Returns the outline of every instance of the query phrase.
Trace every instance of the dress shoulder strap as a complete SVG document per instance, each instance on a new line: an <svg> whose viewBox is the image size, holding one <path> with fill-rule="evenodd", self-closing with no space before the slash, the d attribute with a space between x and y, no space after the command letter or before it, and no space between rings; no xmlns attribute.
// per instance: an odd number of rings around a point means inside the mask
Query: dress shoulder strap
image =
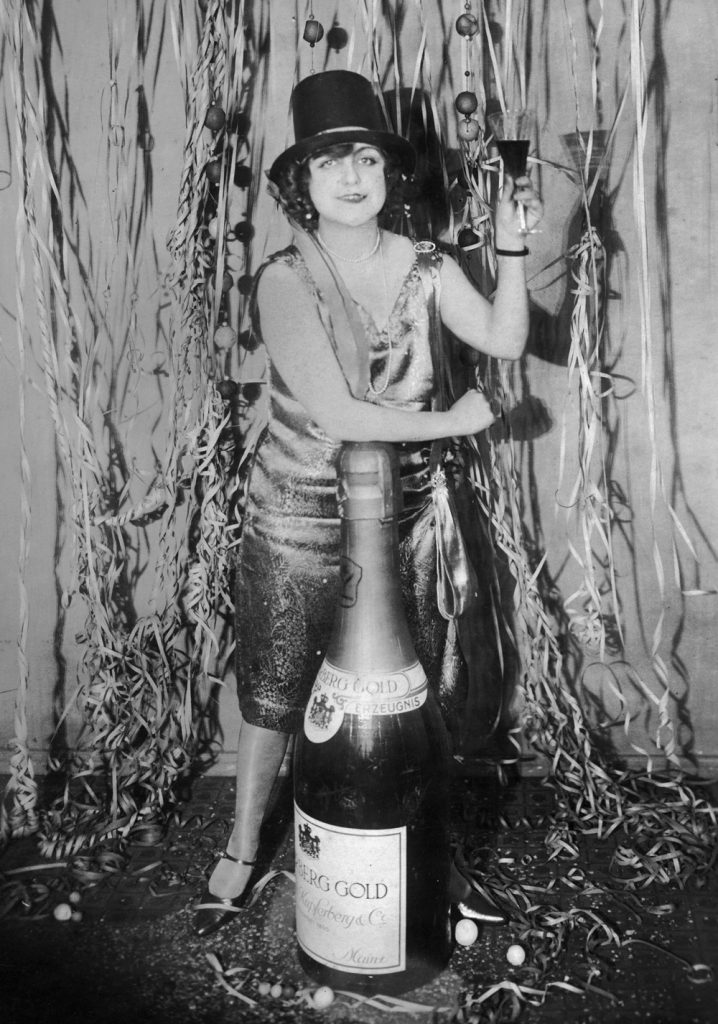
<svg viewBox="0 0 718 1024"><path fill-rule="evenodd" d="M429 339L434 378L434 408L442 411L448 408L451 403L450 373L440 314L441 282L439 271L444 258L433 241L419 241L414 244L418 269L426 297L429 326Z"/></svg>
<svg viewBox="0 0 718 1024"><path fill-rule="evenodd" d="M256 334L260 319L256 299L257 284L262 274L270 265L279 263L288 266L297 273L317 302L322 320L327 331L327 336L354 397L364 398L368 386L369 374L368 348L363 326L355 306L341 278L312 236L296 226L293 243L286 248L267 257L255 275L250 305L251 320ZM329 315L327 320L323 314L324 310Z"/></svg>

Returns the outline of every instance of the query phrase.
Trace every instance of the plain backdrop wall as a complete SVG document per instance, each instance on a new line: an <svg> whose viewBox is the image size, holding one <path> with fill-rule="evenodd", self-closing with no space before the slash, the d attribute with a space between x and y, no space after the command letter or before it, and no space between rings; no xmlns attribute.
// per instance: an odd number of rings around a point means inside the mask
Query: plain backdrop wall
<svg viewBox="0 0 718 1024"><path fill-rule="evenodd" d="M657 713L651 656L652 633L664 615L658 652L668 671L683 752L705 771L718 764L718 703L714 695L718 654L716 588L718 469L712 422L718 373L715 368L718 96L714 58L718 29L713 0L684 0L659 19L660 5L644 5L646 62L653 70L651 109L664 102L664 135L657 136L653 117L646 144L653 364L652 392L642 391L639 245L635 225L632 149L634 141L630 92L617 132L609 174L612 261L608 308L614 370L626 391L618 407L613 471L623 494L614 507L625 509L625 523L612 534L630 671L622 656L592 667L573 683L592 719L622 755L651 748ZM13 99L6 73L1 79L9 129L0 136L0 309L1 372L0 377L0 569L0 750L5 759L13 728L21 606L17 575L23 520L18 396L21 385L26 400L26 445L31 478L27 577L29 666L28 741L40 771L57 715L73 695L81 649L75 639L85 615L78 601L61 617L59 594L72 559L63 525L63 501L41 367L29 361L20 380L16 339L17 285L14 239L18 200L12 129ZM539 151L546 164L536 172L547 204L542 233L530 239L531 291L538 314L555 323L568 295L564 253L580 194L565 174L550 165L570 163L562 139L590 109L592 86L584 4L534 4L534 50L551 56L531 72L540 120ZM119 69L108 66L108 8L91 0L55 0L59 44L52 47L52 79L66 115L71 150L83 188L94 249L110 280L117 225L112 218L114 185L107 175L105 131L109 84L132 58L131 25L120 18ZM548 565L565 597L580 583L580 572L567 551L574 527L568 522L561 489L575 476L575 386L564 365L532 347L523 364L531 392L549 411L553 426L517 451L533 490L525 496L539 508ZM167 34L163 48L153 53L146 89L154 138L152 228L157 264L149 259L135 300L146 366L160 367L165 356L152 309L169 264L164 242L175 217L185 129L179 69ZM287 96L295 74L306 75L312 56L306 46L295 49L297 22L293 3L272 4L275 59L264 118L265 167L289 139ZM443 50L441 29L464 5L424 4L437 30L427 35L433 81L449 144L455 139L453 96L462 86L460 40ZM598 76L605 119L611 122L629 78L626 5L606 5ZM142 482L152 464L141 433L163 396L151 374L144 375L137 390L138 419L126 427ZM263 228L253 260L286 241L286 229L263 193L254 215ZM220 771L231 763L238 723L230 672L219 698L224 749ZM695 546L697 562L680 539L674 554L672 519L660 490L653 500L654 452L659 452L663 490ZM313 13L326 24L357 25L357 4L316 0ZM411 79L419 32L413 5L403 5L407 11L401 55L405 78ZM317 66L344 67L351 54L315 48ZM21 292L29 331L38 331L30 283ZM658 584L656 551L666 576L663 598ZM656 439L651 445L648 412L655 406ZM572 63L578 68L579 90L575 91ZM154 557L149 531L147 557ZM577 34L572 39L566 11Z"/></svg>

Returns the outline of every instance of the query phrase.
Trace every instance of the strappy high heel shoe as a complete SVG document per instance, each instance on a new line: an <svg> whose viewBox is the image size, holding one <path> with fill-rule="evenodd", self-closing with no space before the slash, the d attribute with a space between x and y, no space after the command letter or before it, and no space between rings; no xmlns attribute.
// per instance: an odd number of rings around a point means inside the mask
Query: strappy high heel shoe
<svg viewBox="0 0 718 1024"><path fill-rule="evenodd" d="M487 899L483 894L479 892L470 876L464 872L459 864L453 860L449 888L449 895L450 901L458 916L473 920L479 924L504 925L508 922L508 916Z"/></svg>
<svg viewBox="0 0 718 1024"><path fill-rule="evenodd" d="M205 937L215 932L226 923L238 912L243 908L251 889L250 884L251 874L242 892L236 897L218 897L210 891L208 886L204 889L199 902L193 908L195 912L194 925L194 933L201 937ZM237 858L224 851L219 854L220 859L226 859L241 865L254 867L257 862Z"/></svg>

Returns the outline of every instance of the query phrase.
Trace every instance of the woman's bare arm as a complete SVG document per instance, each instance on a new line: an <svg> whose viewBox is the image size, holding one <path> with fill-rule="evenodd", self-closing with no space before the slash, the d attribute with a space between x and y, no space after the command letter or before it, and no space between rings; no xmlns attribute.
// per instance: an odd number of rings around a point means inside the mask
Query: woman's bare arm
<svg viewBox="0 0 718 1024"><path fill-rule="evenodd" d="M529 320L529 306L525 272L526 257L498 255L497 286L491 303L481 295L451 258L445 257L442 264L440 309L443 322L456 336L469 345L494 357L516 359L521 356L528 336ZM541 217L542 205L528 178L520 178L515 185L508 178L497 207L495 233L497 249L522 253L526 239L520 234L516 200L520 199L525 205L529 224L534 225Z"/></svg>
<svg viewBox="0 0 718 1024"><path fill-rule="evenodd" d="M377 405L354 398L349 389L317 311L315 303L296 273L289 267L276 263L266 268L259 281L257 295L262 336L273 364L291 392L321 429L330 437L338 441L381 440L391 442L432 440L436 438L474 434L487 427L495 420L486 399L477 392L469 392L447 412L413 411Z"/></svg>

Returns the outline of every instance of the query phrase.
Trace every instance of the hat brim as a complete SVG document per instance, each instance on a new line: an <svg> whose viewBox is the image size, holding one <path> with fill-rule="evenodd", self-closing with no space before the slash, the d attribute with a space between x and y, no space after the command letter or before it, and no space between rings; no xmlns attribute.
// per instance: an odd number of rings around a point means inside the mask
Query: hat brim
<svg viewBox="0 0 718 1024"><path fill-rule="evenodd" d="M374 146L398 159L402 170L407 175L411 175L414 169L416 160L415 150L407 140L397 134L356 128L348 128L320 133L302 140L290 147L276 158L268 173L269 179L276 184L285 168L293 162L302 162L317 152L330 147L356 142Z"/></svg>

